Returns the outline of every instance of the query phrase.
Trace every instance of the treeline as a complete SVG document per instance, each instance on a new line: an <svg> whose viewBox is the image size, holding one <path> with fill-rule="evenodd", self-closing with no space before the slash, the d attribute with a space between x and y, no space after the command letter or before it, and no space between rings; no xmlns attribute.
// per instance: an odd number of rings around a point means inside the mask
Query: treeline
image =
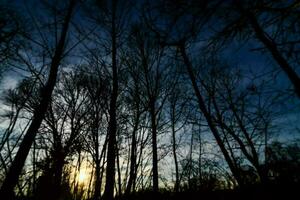
<svg viewBox="0 0 300 200"><path fill-rule="evenodd" d="M0 64L2 77L0 151L0 197L7 199L100 199L109 200L115 197L126 197L147 191L155 195L163 191L178 193L189 192L210 192L220 190L242 189L252 187L294 186L299 184L300 172L299 143L296 139L299 134L299 108L300 86L299 70L300 30L300 5L298 1L243 0L219 1L182 1L160 0L152 1L110 0L86 0L46 1L0 2Z"/></svg>

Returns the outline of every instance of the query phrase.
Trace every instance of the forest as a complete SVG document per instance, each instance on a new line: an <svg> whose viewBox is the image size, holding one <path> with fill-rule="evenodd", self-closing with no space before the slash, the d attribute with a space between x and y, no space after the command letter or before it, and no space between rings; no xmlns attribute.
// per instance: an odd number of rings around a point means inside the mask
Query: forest
<svg viewBox="0 0 300 200"><path fill-rule="evenodd" d="M138 200L142 199L167 200L191 199L212 200L296 199L300 194L300 2L296 0L0 0L0 200Z"/></svg>

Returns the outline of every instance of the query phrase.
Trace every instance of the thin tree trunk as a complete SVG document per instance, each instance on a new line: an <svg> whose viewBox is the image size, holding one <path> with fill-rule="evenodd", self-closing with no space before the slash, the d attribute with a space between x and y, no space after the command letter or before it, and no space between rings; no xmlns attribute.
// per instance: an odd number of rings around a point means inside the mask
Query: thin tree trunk
<svg viewBox="0 0 300 200"><path fill-rule="evenodd" d="M178 164L176 148L177 149L176 139L175 122L175 109L172 105L171 110L171 117L172 139L172 148L174 160L175 170L175 176L176 178L174 187L174 191L177 192L178 192L179 188L179 169Z"/></svg>
<svg viewBox="0 0 300 200"><path fill-rule="evenodd" d="M117 162L117 166L118 180L118 194L120 197L122 193L121 176L121 170L120 165L119 152L119 148L117 148L117 159L116 157Z"/></svg>
<svg viewBox="0 0 300 200"><path fill-rule="evenodd" d="M59 66L63 55L69 24L73 10L75 6L75 0L71 0L64 22L61 34L60 39L56 48L55 53L52 59L49 77L45 86L41 92L41 99L39 104L34 112L32 121L21 143L18 151L16 155L8 173L2 185L0 192L0 197L6 197L8 200L13 198L14 194L14 189L17 183L26 159L36 135L44 117L51 100L51 96L55 85Z"/></svg>
<svg viewBox="0 0 300 200"><path fill-rule="evenodd" d="M199 124L199 131L198 135L199 145L199 153L198 164L199 172L200 186L202 183L202 177L203 179L202 174L202 140L201 131L201 127L200 122L201 124L201 119L200 117Z"/></svg>
<svg viewBox="0 0 300 200"><path fill-rule="evenodd" d="M102 151L103 153L101 157L100 156L100 161L103 156L103 159L101 167L100 176L99 181L100 179L99 188L101 191L102 187L103 179L105 171L105 167L103 166L105 166L107 151L107 147L108 139L104 146ZM100 200L101 198L101 193L100 195Z"/></svg>
<svg viewBox="0 0 300 200"><path fill-rule="evenodd" d="M130 165L129 179L128 182L125 194L127 194L128 195L131 191L132 186L134 181L136 177L135 175L136 173L136 133L137 133L140 115L137 113L137 114L133 129L132 135L131 148ZM139 109L136 111L139 112Z"/></svg>
<svg viewBox="0 0 300 200"><path fill-rule="evenodd" d="M153 161L152 159L153 164L152 168L153 184L153 191L154 193L158 193L158 164L157 147L157 129L156 120L155 107L155 103L153 99L150 99L150 107L151 123L152 141L152 151Z"/></svg>
<svg viewBox="0 0 300 200"><path fill-rule="evenodd" d="M190 150L188 162L188 170L187 168L188 172L188 184L190 191L191 189L191 178L192 174L193 160L193 154L194 138L194 124L192 127L191 139L190 144Z"/></svg>
<svg viewBox="0 0 300 200"><path fill-rule="evenodd" d="M96 109L96 116L93 123L93 134L95 149L95 180L94 193L94 197L93 195L94 200L100 200L100 195L101 190L100 185L100 167L99 150L99 136L98 132L99 114L98 109Z"/></svg>
<svg viewBox="0 0 300 200"><path fill-rule="evenodd" d="M91 174L90 172L90 177L88 185L87 198L88 199L93 199L95 195L94 194L94 190L92 189L95 189L91 187L93 179L95 173L95 169L92 169Z"/></svg>
<svg viewBox="0 0 300 200"><path fill-rule="evenodd" d="M105 160L106 151L108 140L108 136L106 136L101 152L100 157L99 154L99 146L98 137L97 135L97 139L95 142L96 153L95 158L96 156L95 163L96 161L95 178L94 194L93 198L96 200L102 199L101 198L101 189L102 185L103 171ZM103 163L101 167L101 162L103 159Z"/></svg>
<svg viewBox="0 0 300 200"><path fill-rule="evenodd" d="M78 195L78 187L79 183L78 180L76 180L78 176L76 176L80 173L81 163L81 152L77 152L80 154L78 154L78 158L75 171L76 173L74 177L74 187L73 198L76 200Z"/></svg>
<svg viewBox="0 0 300 200"><path fill-rule="evenodd" d="M36 192L36 176L37 172L36 167L37 160L36 159L36 143L34 140L33 145L33 154L32 158L33 166L33 185L32 183L33 190L33 194L37 193Z"/></svg>

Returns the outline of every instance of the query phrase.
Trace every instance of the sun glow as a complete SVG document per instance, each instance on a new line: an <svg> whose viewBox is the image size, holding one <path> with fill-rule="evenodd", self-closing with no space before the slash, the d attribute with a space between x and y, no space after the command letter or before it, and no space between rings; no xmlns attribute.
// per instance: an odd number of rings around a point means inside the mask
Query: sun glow
<svg viewBox="0 0 300 200"><path fill-rule="evenodd" d="M86 183L88 178L88 174L84 171L86 170L81 170L78 175L78 182L81 183Z"/></svg>
<svg viewBox="0 0 300 200"><path fill-rule="evenodd" d="M92 170L93 172L93 167L91 163L87 160L89 158L83 155L84 159L82 159L80 160L80 164L78 164L78 160L74 159L73 162L74 163L69 163L66 169L67 170L70 172L70 176L69 183L73 188L72 189L77 192L79 188L83 190L87 191L87 189L93 185L93 175Z"/></svg>

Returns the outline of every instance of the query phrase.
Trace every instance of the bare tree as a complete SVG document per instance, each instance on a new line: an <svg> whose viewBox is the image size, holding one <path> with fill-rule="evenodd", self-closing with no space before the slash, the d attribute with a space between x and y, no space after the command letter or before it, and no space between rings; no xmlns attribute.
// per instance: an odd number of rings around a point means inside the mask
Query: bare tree
<svg viewBox="0 0 300 200"><path fill-rule="evenodd" d="M106 35L104 41L99 35L97 40L100 45L105 47L104 51L104 55L109 55L110 63L106 63L107 70L109 71L111 79L111 91L109 105L109 118L107 134L108 139L107 150L107 157L105 188L103 196L104 199L112 199L114 195L115 178L117 147L117 127L118 129L117 117L119 89L119 84L120 80L119 76L119 72L121 69L121 63L118 58L119 56L119 50L121 47L121 37L127 23L128 15L130 12L130 2L126 1L118 0L111 1L96 1L95 4L97 13L92 14L89 16L99 27L102 32Z"/></svg>
<svg viewBox="0 0 300 200"><path fill-rule="evenodd" d="M273 80L272 76L269 77L269 81L258 82L254 85L251 85L243 88L241 82L246 80L236 69L223 66L222 69L217 66L211 66L212 68L208 67L207 78L201 80L201 84L211 102L211 112L215 112L215 121L228 139L232 138L235 148L239 148L242 153L245 157L254 167L262 183L266 183L267 179L266 172L260 160L260 150L259 148L263 142L265 133L267 134L271 121L271 116L275 116L275 113L268 109L281 101L276 95L268 95L268 97L263 96L264 91ZM253 112L253 110L257 110L257 112ZM232 148L229 144L228 148ZM253 79L255 81L255 75Z"/></svg>
<svg viewBox="0 0 300 200"><path fill-rule="evenodd" d="M296 19L298 14L295 10L297 7L297 1L286 2L282 1L275 2L265 1L248 1L242 2L234 0L229 3L227 2L217 8L224 11L220 14L223 25L221 29L216 36L213 36L213 43L219 40L224 44L224 41L229 41L233 39L237 39L244 43L248 42L251 38L255 38L264 46L255 50L264 50L271 54L273 59L287 76L294 88L296 94L299 98L300 91L299 87L300 83L300 79L297 70L293 69L300 63L292 60L297 60L298 45L299 41L299 32L293 28L298 23ZM223 17L227 15L226 19Z"/></svg>
<svg viewBox="0 0 300 200"><path fill-rule="evenodd" d="M90 126L87 143L87 147L92 156L93 160L95 164L95 171L94 192L93 197L95 200L100 199L101 195L102 180L103 176L104 168L103 166L105 162L104 158L106 153L107 147L107 134L104 138L105 132L105 127L107 126L108 106L108 96L106 95L110 93L108 86L107 87L106 82L110 78L105 74L103 68L106 66L102 66L98 61L98 58L94 58L89 60L88 66L84 67L82 70L82 77L84 77L85 83L85 87L88 93L88 100L90 105L86 108L90 110L87 120L91 122L89 122ZM102 143L102 149L100 148Z"/></svg>
<svg viewBox="0 0 300 200"><path fill-rule="evenodd" d="M172 76L175 81L168 98L169 110L170 123L171 129L171 137L172 151L174 160L175 170L175 178L174 191L177 192L179 191L180 181L179 163L178 159L177 150L179 145L179 141L177 141L178 136L177 132L184 128L187 123L188 115L188 101L190 100L188 96L185 96L184 90L185 88L184 84L180 84L180 75L176 70L173 76Z"/></svg>
<svg viewBox="0 0 300 200"><path fill-rule="evenodd" d="M128 106L128 111L131 115L126 116L132 120L129 123L132 128L131 133L130 159L129 175L127 184L125 194L129 195L131 191L135 192L135 186L137 175L137 171L138 163L137 165L138 141L138 132L140 129L142 118L144 118L145 110L146 112L145 106L142 101L143 100L142 93L142 85L139 71L138 67L139 67L129 54L127 64L129 75L129 82L127 86L128 93L125 97L126 102Z"/></svg>
<svg viewBox="0 0 300 200"><path fill-rule="evenodd" d="M41 93L40 102L38 106L35 110L32 121L24 137L17 153L6 177L2 185L1 190L1 196L4 196L10 199L13 197L13 191L16 184L17 184L18 178L24 165L25 161L35 137L41 124L51 99L52 92L54 88L56 81L59 66L62 58L63 58L67 34L74 7L75 7L75 0L71 0L69 4L67 11L62 27L60 38L56 46L55 52L52 58L50 71L48 79Z"/></svg>
<svg viewBox="0 0 300 200"><path fill-rule="evenodd" d="M149 115L151 122L152 155L152 162L153 190L155 193L158 192L158 181L159 177L158 172L158 161L157 138L158 132L161 127L159 123L162 118L162 110L168 95L170 89L172 84L168 85L165 83L169 80L167 75L169 71L168 62L164 57L164 49L160 47L156 41L151 39L147 33L140 29L143 29L143 26L136 25L132 31L132 38L133 48L136 55L137 62L140 66L139 72L142 74L143 79L142 81L144 90L145 100L148 110Z"/></svg>

